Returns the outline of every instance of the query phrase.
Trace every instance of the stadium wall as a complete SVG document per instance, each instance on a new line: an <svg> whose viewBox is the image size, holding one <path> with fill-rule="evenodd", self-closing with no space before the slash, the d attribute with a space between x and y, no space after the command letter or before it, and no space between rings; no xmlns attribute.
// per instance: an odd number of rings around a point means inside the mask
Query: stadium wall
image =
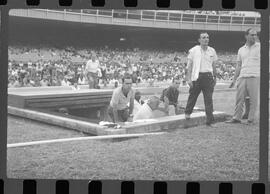
<svg viewBox="0 0 270 194"><path fill-rule="evenodd" d="M122 26L95 24L85 24L73 22L57 21L38 19L15 17L10 17L9 28L9 45L42 46L64 47L69 46L84 48L89 48L105 46L106 45L113 48L134 48L136 47L144 49L156 49L160 50L165 49L180 51L186 51L197 43L198 36L201 30L191 30L163 29ZM245 41L243 32L232 32L208 31L210 38L210 46L213 46L218 51L223 51L236 52L239 47L244 44Z"/></svg>

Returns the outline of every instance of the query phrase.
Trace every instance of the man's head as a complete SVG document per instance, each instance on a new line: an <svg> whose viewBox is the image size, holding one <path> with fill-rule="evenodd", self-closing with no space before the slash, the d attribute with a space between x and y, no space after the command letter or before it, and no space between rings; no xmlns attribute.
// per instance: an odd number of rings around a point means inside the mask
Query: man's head
<svg viewBox="0 0 270 194"><path fill-rule="evenodd" d="M208 46L209 40L209 36L207 32L202 32L202 34L201 32L198 40L201 46Z"/></svg>
<svg viewBox="0 0 270 194"><path fill-rule="evenodd" d="M125 75L122 79L122 87L124 92L129 92L131 90L132 84L132 77L129 75Z"/></svg>
<svg viewBox="0 0 270 194"><path fill-rule="evenodd" d="M247 29L245 32L245 36L247 43L247 44L252 45L256 42L257 38L257 31L255 29L251 28Z"/></svg>
<svg viewBox="0 0 270 194"><path fill-rule="evenodd" d="M172 86L178 89L180 85L181 81L180 77L178 76L177 76L173 78L172 82Z"/></svg>
<svg viewBox="0 0 270 194"><path fill-rule="evenodd" d="M138 102L141 98L141 92L140 91L136 91L135 94L135 98Z"/></svg>
<svg viewBox="0 0 270 194"><path fill-rule="evenodd" d="M91 56L92 61L96 61L97 57L96 53L92 53Z"/></svg>
<svg viewBox="0 0 270 194"><path fill-rule="evenodd" d="M149 107L153 110L156 110L158 108L160 101L158 97L156 96L151 96L148 102Z"/></svg>

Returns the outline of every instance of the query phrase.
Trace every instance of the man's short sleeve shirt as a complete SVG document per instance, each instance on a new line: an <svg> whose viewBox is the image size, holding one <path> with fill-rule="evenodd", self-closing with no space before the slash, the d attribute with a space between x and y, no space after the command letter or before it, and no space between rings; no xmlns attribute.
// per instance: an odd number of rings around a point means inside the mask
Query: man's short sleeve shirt
<svg viewBox="0 0 270 194"><path fill-rule="evenodd" d="M213 72L213 68L212 66L213 62L218 60L218 58L215 49L209 46L208 46L206 51L204 51L200 48L202 47L198 45L189 50L188 59L192 61L193 65L198 63L200 64L200 68L199 72Z"/></svg>
<svg viewBox="0 0 270 194"><path fill-rule="evenodd" d="M110 102L110 106L115 107L116 107L117 110L122 110L127 108L130 101L132 98L134 101L134 91L131 89L127 95L127 96L124 95L122 91L122 87L120 87L116 88L113 92L113 94Z"/></svg>
<svg viewBox="0 0 270 194"><path fill-rule="evenodd" d="M99 61L97 60L95 61L89 60L86 65L86 71L88 72L97 73L99 66Z"/></svg>
<svg viewBox="0 0 270 194"><path fill-rule="evenodd" d="M239 77L259 77L260 75L260 43L255 43L255 44L250 47L249 47L246 45L245 45L238 50L238 52L237 61L241 62L241 69Z"/></svg>

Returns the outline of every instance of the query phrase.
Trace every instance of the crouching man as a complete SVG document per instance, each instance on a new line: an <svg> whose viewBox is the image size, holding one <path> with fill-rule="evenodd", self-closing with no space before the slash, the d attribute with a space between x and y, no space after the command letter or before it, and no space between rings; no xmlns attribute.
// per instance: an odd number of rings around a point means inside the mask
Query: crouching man
<svg viewBox="0 0 270 194"><path fill-rule="evenodd" d="M132 77L128 75L125 75L122 79L122 87L119 87L114 90L112 96L108 110L108 114L110 118L114 123L125 122L131 117L132 117L132 114L134 106L134 92L132 88Z"/></svg>
<svg viewBox="0 0 270 194"><path fill-rule="evenodd" d="M180 77L178 76L177 76L173 78L172 83L168 88L164 89L160 98L160 100L164 102L166 108L169 116L178 114L181 108L179 103L178 102L179 92L179 88L181 81Z"/></svg>

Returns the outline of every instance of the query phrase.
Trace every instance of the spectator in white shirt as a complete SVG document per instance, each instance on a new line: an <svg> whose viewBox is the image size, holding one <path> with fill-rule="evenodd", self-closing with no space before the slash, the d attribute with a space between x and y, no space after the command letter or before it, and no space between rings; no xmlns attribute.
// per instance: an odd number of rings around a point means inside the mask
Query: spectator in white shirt
<svg viewBox="0 0 270 194"><path fill-rule="evenodd" d="M88 79L89 89L94 88L96 89L99 88L98 85L98 71L100 67L100 66L99 62L95 53L92 53L92 55L91 60L88 61L85 68L85 74Z"/></svg>

